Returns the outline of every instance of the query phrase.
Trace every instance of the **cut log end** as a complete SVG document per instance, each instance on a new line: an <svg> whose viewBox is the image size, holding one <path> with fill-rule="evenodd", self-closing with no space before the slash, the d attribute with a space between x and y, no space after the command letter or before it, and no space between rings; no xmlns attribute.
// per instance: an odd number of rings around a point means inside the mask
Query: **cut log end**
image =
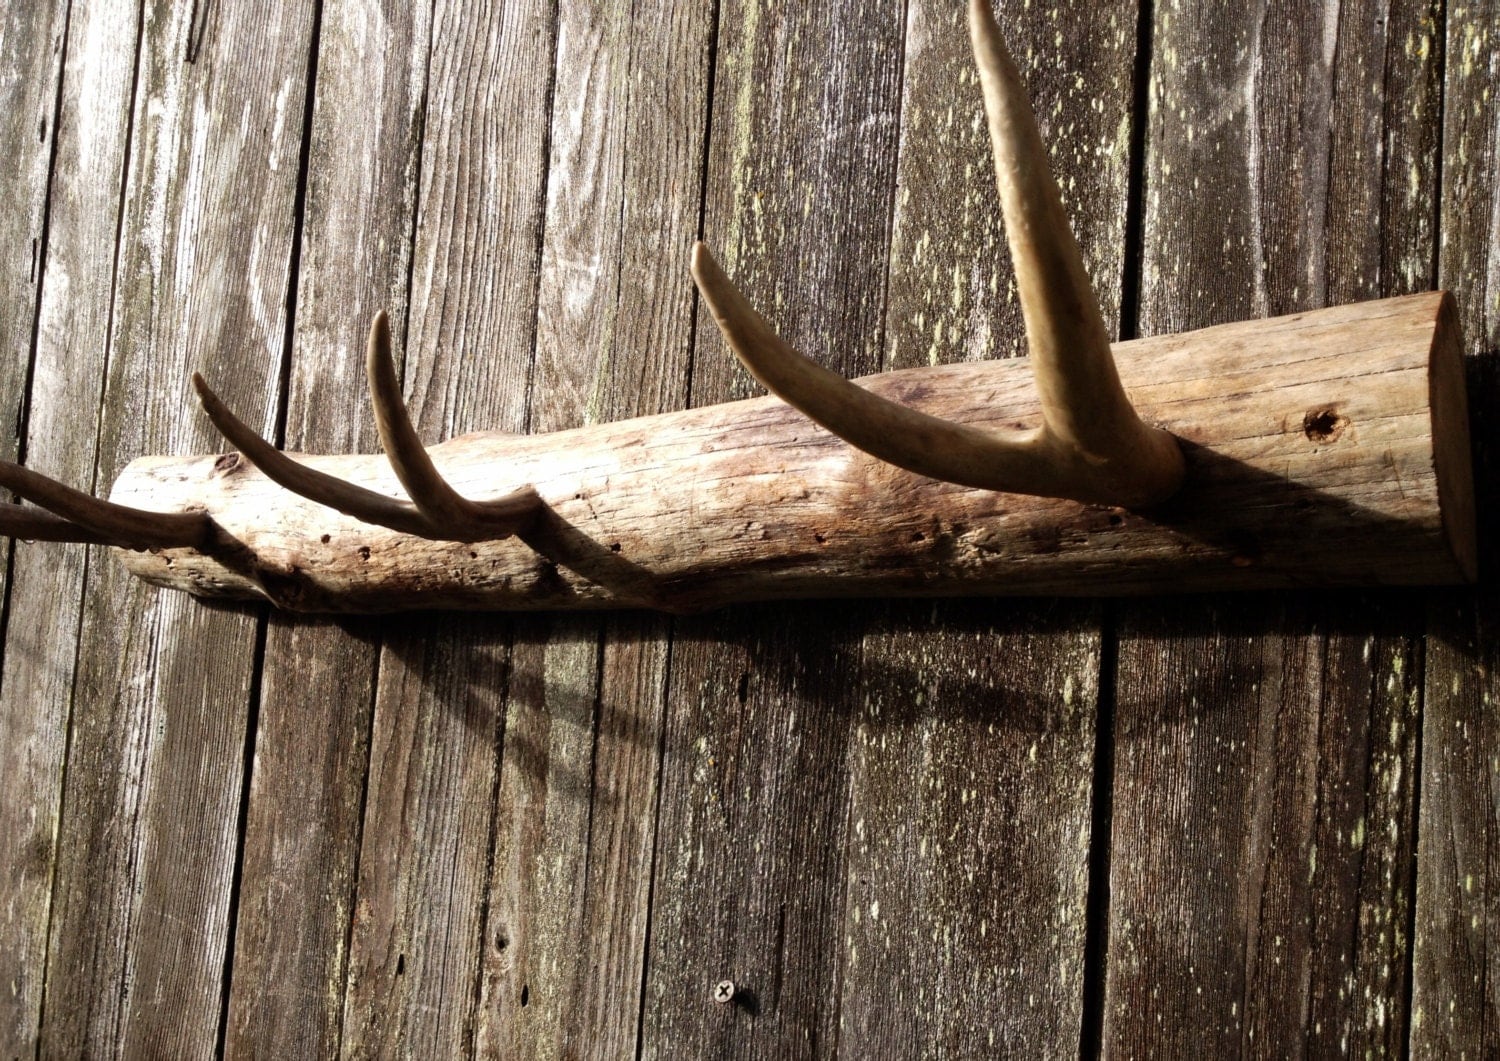
<svg viewBox="0 0 1500 1061"><path fill-rule="evenodd" d="M1466 582L1478 578L1477 523L1462 329L1453 295L1443 291L1438 307L1430 359L1430 396L1435 472L1442 526L1454 559Z"/></svg>

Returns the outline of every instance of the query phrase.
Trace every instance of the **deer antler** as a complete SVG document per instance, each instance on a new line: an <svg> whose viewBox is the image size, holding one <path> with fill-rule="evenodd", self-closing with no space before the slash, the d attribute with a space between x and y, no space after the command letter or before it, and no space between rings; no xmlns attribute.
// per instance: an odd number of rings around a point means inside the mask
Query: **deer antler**
<svg viewBox="0 0 1500 1061"><path fill-rule="evenodd" d="M543 501L529 485L492 501L476 502L458 495L437 470L418 437L406 411L391 355L389 323L385 311L378 312L367 342L367 375L379 434L390 463L412 500L405 503L300 464L281 452L236 417L196 372L192 379L206 413L221 433L269 478L290 491L362 521L431 540L470 542L500 540L532 528Z"/></svg>
<svg viewBox="0 0 1500 1061"><path fill-rule="evenodd" d="M1004 434L945 421L873 396L790 349L752 308L701 244L695 246L692 268L698 287L735 355L765 387L840 438L882 460L932 478L978 488L1140 508L1164 500L1179 489L1186 469L1180 448L1170 433L1142 424L1120 385L1103 319L1064 210L1029 102L986 0L970 0L970 34L982 84L1002 208L1041 406L1041 427L1023 435Z"/></svg>

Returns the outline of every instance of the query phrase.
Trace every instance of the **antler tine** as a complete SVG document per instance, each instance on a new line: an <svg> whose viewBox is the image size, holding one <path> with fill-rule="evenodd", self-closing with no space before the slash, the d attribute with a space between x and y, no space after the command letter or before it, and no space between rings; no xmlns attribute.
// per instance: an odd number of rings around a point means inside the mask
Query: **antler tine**
<svg viewBox="0 0 1500 1061"><path fill-rule="evenodd" d="M226 439L269 478L294 493L363 521L426 538L444 538L412 504L394 499L300 464L281 452L237 418L207 384L200 374L194 372L193 381L206 414Z"/></svg>
<svg viewBox="0 0 1500 1061"><path fill-rule="evenodd" d="M726 276L704 244L695 244L691 271L700 292L736 356L767 389L855 447L882 460L917 473L962 485L1041 494L1054 485L1039 459L1040 433L1007 437L938 418L879 397L797 353L782 340Z"/></svg>
<svg viewBox="0 0 1500 1061"><path fill-rule="evenodd" d="M1145 427L1134 412L1120 383L1099 305L1066 214L1029 99L995 20L990 0L971 0L969 16L971 39L985 103L1001 207L1046 430L1094 460L1119 463L1123 451L1145 450L1163 469L1162 477L1172 481L1154 485L1146 493L1170 494L1180 482L1183 464L1178 446L1169 434Z"/></svg>
<svg viewBox="0 0 1500 1061"><path fill-rule="evenodd" d="M212 533L212 524L205 512L159 513L108 502L79 491L9 461L0 461L0 484L48 511L38 512L7 504L0 509L0 533L25 539L105 544L134 549L186 547L204 547Z"/></svg>
<svg viewBox="0 0 1500 1061"><path fill-rule="evenodd" d="M367 373L377 427L390 463L418 510L435 527L443 528L456 540L480 540L506 537L532 524L543 501L530 485L495 500L478 503L457 493L439 473L413 427L404 403L391 352L390 330L387 314L380 310L373 321L367 345Z"/></svg>
<svg viewBox="0 0 1500 1061"><path fill-rule="evenodd" d="M970 0L970 30L985 98L1002 206L1042 408L1042 426L1034 432L1009 436L939 420L876 397L797 354L757 315L700 244L694 251L692 274L733 351L761 383L822 426L874 457L929 477L973 487L1143 508L1167 498L1180 486L1185 471L1181 451L1172 435L1141 423L1119 381L1102 318L1067 219L1029 103L986 0Z"/></svg>

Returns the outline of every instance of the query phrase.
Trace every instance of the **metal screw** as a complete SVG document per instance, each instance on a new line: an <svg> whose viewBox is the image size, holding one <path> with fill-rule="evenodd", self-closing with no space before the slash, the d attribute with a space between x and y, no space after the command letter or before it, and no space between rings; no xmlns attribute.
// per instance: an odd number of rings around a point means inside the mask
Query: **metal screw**
<svg viewBox="0 0 1500 1061"><path fill-rule="evenodd" d="M719 982L715 987L713 995L715 1003L726 1004L733 1000L737 992L737 988L733 981L725 979Z"/></svg>

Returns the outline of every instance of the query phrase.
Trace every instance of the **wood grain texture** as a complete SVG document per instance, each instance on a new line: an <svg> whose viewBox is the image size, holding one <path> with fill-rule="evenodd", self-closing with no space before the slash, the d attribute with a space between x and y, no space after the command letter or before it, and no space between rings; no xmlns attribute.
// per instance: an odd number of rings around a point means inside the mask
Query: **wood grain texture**
<svg viewBox="0 0 1500 1061"><path fill-rule="evenodd" d="M834 1051L840 1035L838 1005L849 821L847 756L855 707L859 619L845 607L822 605L787 610L745 608L716 618L675 624L641 1044L641 1056L810 1056ZM787 338L850 377L878 367L900 101L902 6L883 3L850 12L813 6L776 9L757 4L726 3L720 11L703 235L756 302L777 317ZM692 385L694 405L750 394L745 375L730 369L712 325L700 315ZM713 1003L712 987L726 977L743 989L737 1003ZM833 351L824 336L850 337Z"/></svg>
<svg viewBox="0 0 1500 1061"><path fill-rule="evenodd" d="M1101 646L1099 608L1091 604L974 602L877 607L866 625L860 653L855 729L849 756L851 810L840 1014L842 1040L860 1049L903 1057L1073 1056L1082 1038L1089 847ZM886 317L887 363L899 366L989 358L1019 352L1023 335L1000 231L997 199L962 6L919 2L908 7L900 156ZM1107 319L1117 321L1122 264L1136 16L1133 3L1067 11L1008 3L996 11L1032 97Z"/></svg>
<svg viewBox="0 0 1500 1061"><path fill-rule="evenodd" d="M374 625L303 623L276 617L267 631L245 834L225 1043L227 1056L336 1056L343 1018L347 951L359 854L380 630ZM327 5L320 20L287 414L287 445L331 453L378 446L364 391L362 329L378 309L390 307L400 330L405 313L430 37L426 6Z"/></svg>
<svg viewBox="0 0 1500 1061"><path fill-rule="evenodd" d="M1429 603L1429 639L1423 738L1410 1050L1418 1058L1486 1057L1500 1047L1500 950L1495 943L1500 925L1500 813L1497 809L1496 780L1500 773L1500 731L1494 709L1500 698L1500 598L1494 587L1498 517L1495 484L1500 481L1500 272L1500 74L1495 57L1500 44L1500 7L1492 2L1454 2L1447 10L1439 278L1463 292L1464 345L1469 356L1481 501L1482 587L1473 594L1436 595Z"/></svg>
<svg viewBox="0 0 1500 1061"><path fill-rule="evenodd" d="M507 697L500 787L481 960L475 1054L503 1058L635 1055L649 907L670 627L661 617L625 615L527 625L516 646ZM538 339L530 425L535 432L679 407L686 402L693 315L686 261L699 213L713 6L671 2L627 7L561 7L538 308Z"/></svg>
<svg viewBox="0 0 1500 1061"><path fill-rule="evenodd" d="M48 952L41 1052L54 1056L211 1053L219 1031L256 623L251 613L181 610L140 593L103 564L88 571ZM144 5L116 270L96 476L108 480L141 445L207 445L209 435L189 411L182 387L189 361L211 369L234 362L243 405L267 411L278 375L310 20L306 11L218 8L195 22L184 5Z"/></svg>
<svg viewBox="0 0 1500 1061"><path fill-rule="evenodd" d="M65 42L66 4L39 3L9 7L0 18L0 151L10 161L0 178L0 245L8 251L0 261L0 387L6 399L0 410L0 447L12 459L28 425L40 430L30 444L30 464L73 482L89 482L93 466L83 449L47 444L68 399L57 373L58 336L54 328L38 327L38 317L58 323L72 311L83 348L97 350L97 303L90 299L86 271L97 258L73 253L89 243L89 210L50 221L48 246L43 241ZM7 793L0 801L0 1057L19 1056L33 1049L40 1021L51 891L84 553L77 548L47 548L11 553L5 573L8 611L0 691L0 773ZM88 185L87 162L77 159L77 137L65 137L54 185L77 201ZM66 285L43 286L49 256L57 258L58 269L83 267L79 290L68 299ZM42 378L27 418L23 400L33 359ZM98 375L80 371L77 378L98 390ZM125 124L117 116L106 124L116 129Z"/></svg>
<svg viewBox="0 0 1500 1061"><path fill-rule="evenodd" d="M1120 632L1104 1048L1125 1055L1210 1050L1231 1054L1399 1051L1405 1038L1421 623L1399 600L1306 596L1236 602L1213 600L1126 610ZM1333 6L1267 3L1233 16L1175 3L1154 9L1141 328L1157 332L1245 315L1319 305L1341 290L1391 293L1430 282L1408 263L1431 257L1431 229L1408 204L1433 197L1437 168L1430 128L1440 103L1433 74L1436 23L1425 6L1377 3Z"/></svg>

